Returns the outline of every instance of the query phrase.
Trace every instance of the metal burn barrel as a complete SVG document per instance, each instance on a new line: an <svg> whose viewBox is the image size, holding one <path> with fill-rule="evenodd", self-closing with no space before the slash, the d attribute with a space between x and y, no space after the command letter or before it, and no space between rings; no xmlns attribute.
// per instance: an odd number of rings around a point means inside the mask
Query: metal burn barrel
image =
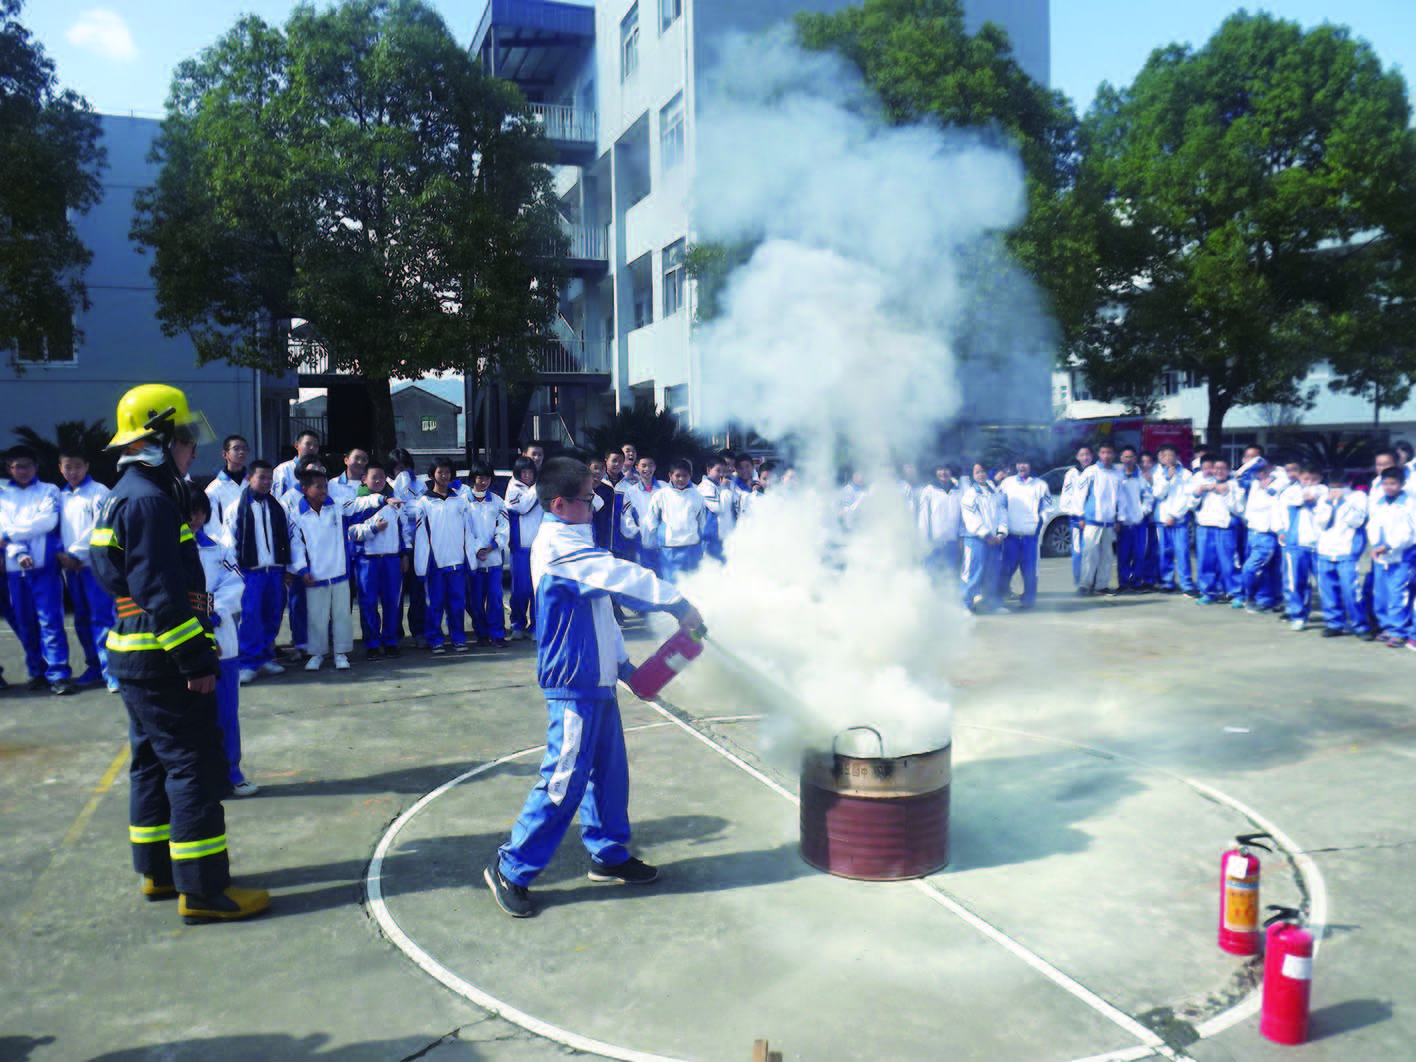
<svg viewBox="0 0 1416 1062"><path fill-rule="evenodd" d="M830 752L807 752L803 758L800 792L801 855L809 864L830 874L858 880L889 881L917 878L942 868L948 863L948 826L951 771L951 745L924 752L887 758L882 737L873 727L854 727L849 730L871 732L879 743L880 756L845 755L837 751L838 735Z"/></svg>

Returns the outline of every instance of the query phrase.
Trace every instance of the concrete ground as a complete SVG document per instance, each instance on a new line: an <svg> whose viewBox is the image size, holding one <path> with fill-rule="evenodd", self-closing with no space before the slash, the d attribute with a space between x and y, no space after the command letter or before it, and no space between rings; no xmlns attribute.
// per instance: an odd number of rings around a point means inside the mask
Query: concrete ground
<svg viewBox="0 0 1416 1062"><path fill-rule="evenodd" d="M795 773L757 756L760 700L752 691L709 680L711 666L667 689L674 715L620 694L631 754L637 848L664 876L648 888L592 885L573 839L536 885L541 915L515 923L496 910L479 878L530 786L545 725L529 645L437 658L418 652L339 675L290 673L242 691L246 766L264 792L226 805L236 876L276 894L270 915L243 925L183 927L172 903L143 903L128 865L122 704L99 689L66 699L27 693L14 636L0 634L0 660L13 687L0 697L0 905L0 1059L545 1060L572 1051L471 1003L524 1012L575 1046L590 1037L620 1057L747 1060L755 1038L802 1060L935 1058L1049 1062L1093 1057L1263 1061L1286 1053L1258 1036L1256 1016L1233 1021L1254 970L1214 947L1217 863L1233 834L1252 828L1243 807L1281 828L1307 858L1265 857L1264 903L1327 902L1328 922L1313 981L1313 1040L1292 1056L1335 1061L1414 1058L1412 761L1416 758L1416 654L1288 630L1271 619L1160 596L1075 599L1064 562L1046 561L1038 612L980 618L968 648L950 658L956 685L951 866L922 883L864 884L819 874L796 856ZM365 890L371 856L393 821L426 794L467 773L401 825L378 869L378 909ZM441 985L405 953L411 950L465 993ZM630 651L642 657L653 643L640 633Z"/></svg>

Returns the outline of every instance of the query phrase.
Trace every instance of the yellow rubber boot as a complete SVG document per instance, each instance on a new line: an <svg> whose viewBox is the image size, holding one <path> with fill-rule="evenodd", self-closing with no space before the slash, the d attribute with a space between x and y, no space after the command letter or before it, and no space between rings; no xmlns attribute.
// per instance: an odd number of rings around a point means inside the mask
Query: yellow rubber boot
<svg viewBox="0 0 1416 1062"><path fill-rule="evenodd" d="M179 903L179 912L186 924L193 925L219 921L232 921L247 918L266 910L271 902L267 890L235 887L229 887L221 893L214 896L199 896L182 894Z"/></svg>
<svg viewBox="0 0 1416 1062"><path fill-rule="evenodd" d="M178 894L174 885L170 883L164 884L159 884L152 877L144 875L142 880L141 893L148 901L157 901L172 898Z"/></svg>

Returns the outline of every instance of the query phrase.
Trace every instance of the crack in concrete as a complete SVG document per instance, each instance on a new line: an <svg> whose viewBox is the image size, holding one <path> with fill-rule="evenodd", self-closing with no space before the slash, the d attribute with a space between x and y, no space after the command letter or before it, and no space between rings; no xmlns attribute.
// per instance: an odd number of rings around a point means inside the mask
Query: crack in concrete
<svg viewBox="0 0 1416 1062"><path fill-rule="evenodd" d="M1394 849L1416 845L1416 839L1394 842L1362 844L1347 846L1340 846L1304 849L1302 854L1311 855L1329 853L1339 853L1369 850Z"/></svg>

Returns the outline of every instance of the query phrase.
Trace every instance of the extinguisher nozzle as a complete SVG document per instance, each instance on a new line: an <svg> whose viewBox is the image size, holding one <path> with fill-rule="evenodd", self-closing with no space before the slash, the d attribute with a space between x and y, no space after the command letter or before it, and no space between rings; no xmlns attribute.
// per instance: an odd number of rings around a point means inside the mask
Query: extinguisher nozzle
<svg viewBox="0 0 1416 1062"><path fill-rule="evenodd" d="M1242 847L1256 847L1272 853L1273 849L1267 845L1260 843L1261 839L1275 840L1272 835L1266 832L1257 832L1245 834L1236 835L1235 842Z"/></svg>
<svg viewBox="0 0 1416 1062"><path fill-rule="evenodd" d="M1303 916L1301 910L1291 907L1271 904L1266 906L1266 910L1275 912L1263 922L1263 926L1267 927L1279 922L1301 923Z"/></svg>

